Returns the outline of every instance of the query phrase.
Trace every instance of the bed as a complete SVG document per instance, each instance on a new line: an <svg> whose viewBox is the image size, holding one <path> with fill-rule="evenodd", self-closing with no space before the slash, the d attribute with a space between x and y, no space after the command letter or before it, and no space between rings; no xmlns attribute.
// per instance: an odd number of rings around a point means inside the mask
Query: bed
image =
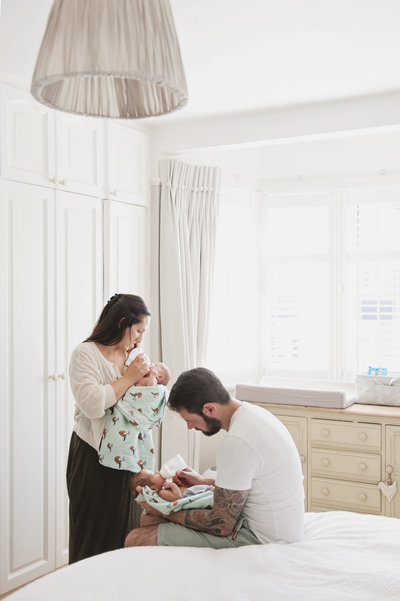
<svg viewBox="0 0 400 601"><path fill-rule="evenodd" d="M196 601L303 601L400 601L400 519L343 512L306 513L305 526L305 539L302 543L252 546L223 550L156 547L121 549L87 559L52 573L11 594L7 601L130 601L154 599L165 601L185 600Z"/></svg>

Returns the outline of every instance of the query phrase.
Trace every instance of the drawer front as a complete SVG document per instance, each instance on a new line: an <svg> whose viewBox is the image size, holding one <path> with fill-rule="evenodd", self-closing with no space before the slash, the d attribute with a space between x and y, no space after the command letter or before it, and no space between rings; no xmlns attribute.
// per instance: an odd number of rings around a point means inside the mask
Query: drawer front
<svg viewBox="0 0 400 601"><path fill-rule="evenodd" d="M380 425L333 421L329 420L321 420L313 418L311 421L311 442L312 446L346 449L359 449L365 451L371 451L380 452L381 448L381 427Z"/></svg>
<svg viewBox="0 0 400 601"><path fill-rule="evenodd" d="M359 482L373 483L377 484L381 479L381 459L380 455L356 453L318 449L312 449L311 454L311 475L316 476L348 480Z"/></svg>
<svg viewBox="0 0 400 601"><path fill-rule="evenodd" d="M365 484L362 484L318 478L311 478L311 505L320 506L329 506L342 509L357 510L374 513L381 513L381 494L377 486Z"/></svg>

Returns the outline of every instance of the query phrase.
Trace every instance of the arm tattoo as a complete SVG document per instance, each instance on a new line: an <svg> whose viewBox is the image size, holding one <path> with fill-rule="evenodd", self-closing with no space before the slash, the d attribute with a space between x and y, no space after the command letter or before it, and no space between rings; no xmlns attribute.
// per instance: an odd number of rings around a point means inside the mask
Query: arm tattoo
<svg viewBox="0 0 400 601"><path fill-rule="evenodd" d="M183 525L219 536L228 536L233 530L235 525L248 498L249 491L241 491L229 490L216 487L214 494L214 507L211 509L186 510Z"/></svg>

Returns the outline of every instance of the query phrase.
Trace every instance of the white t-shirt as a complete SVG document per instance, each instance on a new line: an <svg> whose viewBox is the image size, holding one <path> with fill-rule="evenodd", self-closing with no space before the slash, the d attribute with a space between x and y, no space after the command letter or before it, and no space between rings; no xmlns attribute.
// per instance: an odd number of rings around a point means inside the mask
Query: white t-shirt
<svg viewBox="0 0 400 601"><path fill-rule="evenodd" d="M72 354L69 368L70 384L76 404L74 417L75 421L74 430L80 438L98 451L105 421L105 411L116 403L115 391L109 383L117 379L113 364L104 357L94 342L83 342L76 347Z"/></svg>
<svg viewBox="0 0 400 601"><path fill-rule="evenodd" d="M216 465L217 469L216 486L230 490L250 490L248 499L241 514L246 518L249 527L263 544L273 541L294 542L301 540L303 536L304 502L303 479L299 454L289 431L274 415L259 406L244 402L233 415L226 435L218 452Z"/></svg>

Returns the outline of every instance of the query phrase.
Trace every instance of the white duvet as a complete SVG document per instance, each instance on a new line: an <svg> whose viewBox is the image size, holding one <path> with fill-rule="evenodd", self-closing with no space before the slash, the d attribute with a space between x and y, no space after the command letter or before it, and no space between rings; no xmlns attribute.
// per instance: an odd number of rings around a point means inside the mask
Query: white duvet
<svg viewBox="0 0 400 601"><path fill-rule="evenodd" d="M400 520L381 516L363 515L348 512L306 513L305 539L302 543L262 545L223 550L158 547L123 549L103 554L61 569L30 584L11 595L7 601L137 601L142 600L173 601L177 600L208 601L400 601Z"/></svg>

